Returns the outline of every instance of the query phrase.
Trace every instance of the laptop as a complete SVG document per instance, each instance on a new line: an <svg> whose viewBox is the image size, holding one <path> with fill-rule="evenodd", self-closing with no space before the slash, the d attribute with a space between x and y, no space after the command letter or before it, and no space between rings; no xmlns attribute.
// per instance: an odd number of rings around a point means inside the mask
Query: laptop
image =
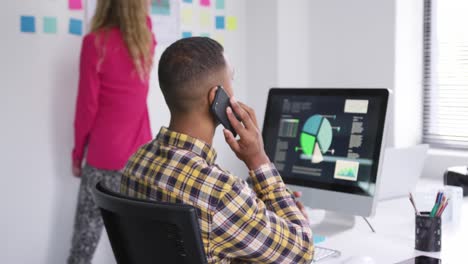
<svg viewBox="0 0 468 264"><path fill-rule="evenodd" d="M404 148L387 148L384 155L383 169L382 171L380 188L378 194L378 200L386 200L401 197L408 196L409 192L413 190L422 173L426 158L429 146L424 144L412 147Z"/></svg>

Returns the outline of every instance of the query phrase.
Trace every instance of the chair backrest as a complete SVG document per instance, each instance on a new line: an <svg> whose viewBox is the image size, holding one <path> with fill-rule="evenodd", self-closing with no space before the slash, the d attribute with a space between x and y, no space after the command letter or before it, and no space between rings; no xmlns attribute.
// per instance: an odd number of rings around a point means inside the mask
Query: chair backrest
<svg viewBox="0 0 468 264"><path fill-rule="evenodd" d="M99 182L94 189L94 198L101 211L104 222L117 263L122 264L155 264L159 263L166 264L172 263L183 264L203 264L207 263L203 248L196 209L190 205L166 203L131 198L109 190Z"/></svg>

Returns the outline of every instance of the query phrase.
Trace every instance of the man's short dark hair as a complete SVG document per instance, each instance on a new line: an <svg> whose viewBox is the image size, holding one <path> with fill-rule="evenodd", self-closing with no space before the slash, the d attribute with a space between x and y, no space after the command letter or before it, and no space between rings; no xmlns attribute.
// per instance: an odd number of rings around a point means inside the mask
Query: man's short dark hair
<svg viewBox="0 0 468 264"><path fill-rule="evenodd" d="M179 40L172 44L165 50L160 59L158 72L159 78L159 84L171 112L186 112L191 111L195 104L212 86L219 85L219 76L226 66L226 62L223 54L225 49L216 41L206 37L192 37Z"/></svg>

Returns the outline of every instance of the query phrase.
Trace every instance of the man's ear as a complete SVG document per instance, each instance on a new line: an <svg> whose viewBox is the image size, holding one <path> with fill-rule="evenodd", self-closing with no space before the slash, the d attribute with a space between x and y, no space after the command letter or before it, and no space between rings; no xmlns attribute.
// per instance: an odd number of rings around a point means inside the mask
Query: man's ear
<svg viewBox="0 0 468 264"><path fill-rule="evenodd" d="M214 100L216 93L216 92L218 88L217 86L213 87L209 90L208 98L209 104L211 106Z"/></svg>

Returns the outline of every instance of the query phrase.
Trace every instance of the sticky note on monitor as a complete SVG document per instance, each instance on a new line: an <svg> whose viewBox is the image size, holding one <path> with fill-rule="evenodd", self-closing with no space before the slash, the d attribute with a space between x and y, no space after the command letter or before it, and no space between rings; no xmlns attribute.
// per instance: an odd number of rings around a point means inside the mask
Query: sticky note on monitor
<svg viewBox="0 0 468 264"><path fill-rule="evenodd" d="M237 30L238 25L237 22L237 17L233 16L228 16L226 19L226 29L230 31L233 31Z"/></svg>
<svg viewBox="0 0 468 264"><path fill-rule="evenodd" d="M183 0L184 3L191 3L194 1L192 0Z"/></svg>
<svg viewBox="0 0 468 264"><path fill-rule="evenodd" d="M367 114L369 105L369 100L348 99L347 99L345 102L345 107L344 112L347 113L366 114Z"/></svg>
<svg viewBox="0 0 468 264"><path fill-rule="evenodd" d="M216 29L225 29L225 17L223 16L217 16L215 17Z"/></svg>
<svg viewBox="0 0 468 264"><path fill-rule="evenodd" d="M33 16L21 16L20 19L20 28L21 32L26 33L35 33L36 31L35 21L35 17Z"/></svg>
<svg viewBox="0 0 468 264"><path fill-rule="evenodd" d="M69 24L69 33L73 35L81 36L83 33L83 25L82 20L78 19L75 19L71 18Z"/></svg>
<svg viewBox="0 0 468 264"><path fill-rule="evenodd" d="M51 34L56 34L57 32L57 18L55 17L44 17L43 20L43 29L44 33Z"/></svg>

